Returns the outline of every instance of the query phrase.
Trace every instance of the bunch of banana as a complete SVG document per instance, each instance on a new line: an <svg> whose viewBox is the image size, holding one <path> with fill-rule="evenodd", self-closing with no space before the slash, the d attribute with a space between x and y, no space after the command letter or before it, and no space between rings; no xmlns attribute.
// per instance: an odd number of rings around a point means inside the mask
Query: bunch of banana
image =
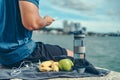
<svg viewBox="0 0 120 80"><path fill-rule="evenodd" d="M59 66L58 62L55 62L51 60L47 61L45 61L40 64L39 65L39 70L42 72L46 72L53 71L58 72L59 70L58 64Z"/></svg>

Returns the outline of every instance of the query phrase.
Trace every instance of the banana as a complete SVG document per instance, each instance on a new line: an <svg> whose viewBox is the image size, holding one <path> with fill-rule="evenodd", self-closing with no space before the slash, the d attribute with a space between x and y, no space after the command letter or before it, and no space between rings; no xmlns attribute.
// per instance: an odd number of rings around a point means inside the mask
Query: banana
<svg viewBox="0 0 120 80"><path fill-rule="evenodd" d="M57 62L55 62L51 60L47 61L45 61L40 64L39 65L39 70L43 72L47 72L51 71L58 72L59 70L59 65L58 67L59 63Z"/></svg>
<svg viewBox="0 0 120 80"><path fill-rule="evenodd" d="M53 62L52 66L53 65L57 65L58 67L59 63L57 62Z"/></svg>
<svg viewBox="0 0 120 80"><path fill-rule="evenodd" d="M58 62L54 62L52 65L52 67L53 71L58 72L59 71Z"/></svg>
<svg viewBox="0 0 120 80"><path fill-rule="evenodd" d="M52 71L52 68L48 67L40 67L40 71L43 72L47 72Z"/></svg>
<svg viewBox="0 0 120 80"><path fill-rule="evenodd" d="M50 60L49 61L45 61L41 63L41 65L46 66L51 66L54 61Z"/></svg>
<svg viewBox="0 0 120 80"><path fill-rule="evenodd" d="M42 62L39 66L39 70L45 72L43 71L47 72L52 71L52 67L51 67L53 62L55 61L49 60L51 61L46 61Z"/></svg>

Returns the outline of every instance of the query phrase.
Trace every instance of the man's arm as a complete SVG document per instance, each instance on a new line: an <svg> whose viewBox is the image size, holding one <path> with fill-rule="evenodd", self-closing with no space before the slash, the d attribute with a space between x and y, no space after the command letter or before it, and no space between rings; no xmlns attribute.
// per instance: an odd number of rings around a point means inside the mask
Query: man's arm
<svg viewBox="0 0 120 80"><path fill-rule="evenodd" d="M19 3L20 10L21 14L22 22L25 28L29 30L36 30L44 27L51 24L54 20L54 19L48 16L45 16L43 19L39 14L39 13L38 9L36 5L30 2L23 0L25 1L20 0Z"/></svg>

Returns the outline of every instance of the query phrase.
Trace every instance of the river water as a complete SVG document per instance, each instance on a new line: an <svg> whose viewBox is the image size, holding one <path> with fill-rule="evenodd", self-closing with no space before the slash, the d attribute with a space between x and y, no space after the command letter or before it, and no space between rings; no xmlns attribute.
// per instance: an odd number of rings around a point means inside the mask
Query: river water
<svg viewBox="0 0 120 80"><path fill-rule="evenodd" d="M119 72L120 72L120 37L86 37L85 40L86 52L86 56L87 60L91 62L94 65L98 67L105 68ZM73 35L58 35L46 34L42 34L38 32L34 32L33 37L32 36L33 40L37 41L41 41L45 43L50 44L57 45L55 44L62 46L60 47L64 47L68 49L73 50Z"/></svg>

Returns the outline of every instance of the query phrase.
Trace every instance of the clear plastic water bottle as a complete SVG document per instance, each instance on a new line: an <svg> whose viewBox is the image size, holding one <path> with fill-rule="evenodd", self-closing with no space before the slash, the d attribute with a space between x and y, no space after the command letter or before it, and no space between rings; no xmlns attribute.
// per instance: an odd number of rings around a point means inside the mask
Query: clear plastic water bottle
<svg viewBox="0 0 120 80"><path fill-rule="evenodd" d="M85 58L85 48L84 43L85 33L84 33L81 31L77 31L75 32L74 33L74 63L76 68L83 68L85 64L84 62Z"/></svg>

